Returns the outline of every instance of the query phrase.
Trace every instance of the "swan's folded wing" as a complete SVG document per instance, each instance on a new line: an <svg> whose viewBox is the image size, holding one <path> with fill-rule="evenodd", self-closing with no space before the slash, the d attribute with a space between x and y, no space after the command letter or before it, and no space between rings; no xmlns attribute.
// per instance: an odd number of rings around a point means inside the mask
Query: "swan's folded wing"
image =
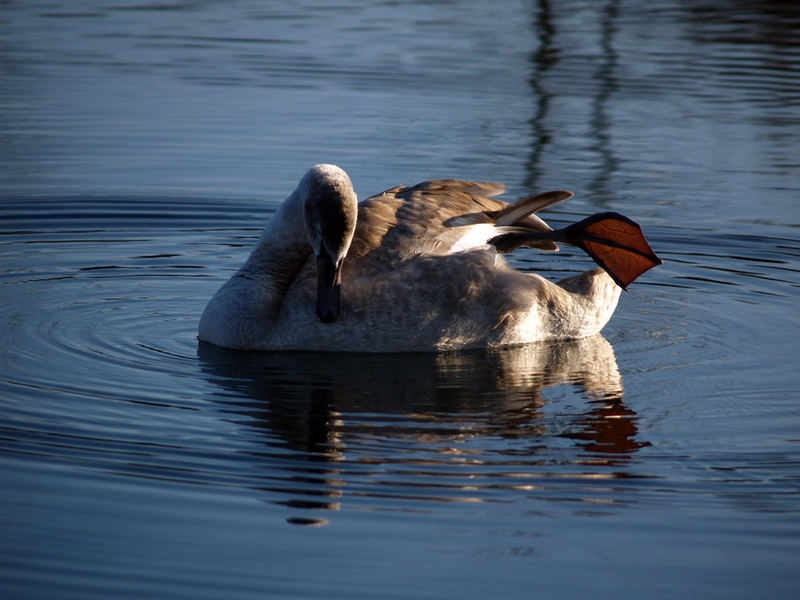
<svg viewBox="0 0 800 600"><path fill-rule="evenodd" d="M472 226L477 225L504 226L511 225L529 231L551 231L550 227L534 213L573 195L564 191L549 192L526 198L512 204L493 198L506 190L501 183L479 183L462 180L448 179L426 181L411 187L399 186L367 199L359 205L359 219L354 241L349 254L351 261L367 257L383 265L394 264L420 253L443 254L451 253L456 248L466 248L473 238L476 246L485 242L494 235L488 234L483 241ZM558 246L551 240L530 240L522 245L546 250L557 250Z"/></svg>
<svg viewBox="0 0 800 600"><path fill-rule="evenodd" d="M508 204L490 197L504 192L504 186L499 183L478 183L469 181L449 179L426 181L414 186L399 186L367 199L360 204L357 228L348 256L352 261L371 255L384 261L395 262L420 253L433 252L440 254L447 254L447 248L437 248L441 243L439 236L452 227L449 223L452 219L469 215L472 223L487 223L492 221L490 214L503 210Z"/></svg>

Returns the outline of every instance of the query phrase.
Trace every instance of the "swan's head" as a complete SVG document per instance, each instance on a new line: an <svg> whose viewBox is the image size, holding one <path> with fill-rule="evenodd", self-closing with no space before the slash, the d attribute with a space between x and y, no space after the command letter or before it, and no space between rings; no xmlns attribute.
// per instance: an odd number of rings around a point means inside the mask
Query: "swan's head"
<svg viewBox="0 0 800 600"><path fill-rule="evenodd" d="M335 165L321 164L311 168L302 179L298 188L303 204L303 218L308 240L317 259L317 312L320 319L327 324L338 319L340 308L341 270L343 261L350 246L355 231L357 216L357 198L350 180L345 171Z"/></svg>

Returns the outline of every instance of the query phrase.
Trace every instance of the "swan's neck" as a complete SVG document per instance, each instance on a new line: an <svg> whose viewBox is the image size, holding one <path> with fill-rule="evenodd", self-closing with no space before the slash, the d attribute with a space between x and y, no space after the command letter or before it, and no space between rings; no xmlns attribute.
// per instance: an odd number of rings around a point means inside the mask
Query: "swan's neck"
<svg viewBox="0 0 800 600"><path fill-rule="evenodd" d="M293 192L279 208L262 232L257 245L240 271L260 279L266 278L283 280L288 278L290 282L311 254L311 248L308 242L302 215L302 201L297 192Z"/></svg>
<svg viewBox="0 0 800 600"><path fill-rule="evenodd" d="M308 259L311 253L302 217L302 202L296 191L284 202L264 229L257 245L244 265L217 292L206 307L199 324L199 338L229 348L251 348L261 340L277 318L287 291Z"/></svg>
<svg viewBox="0 0 800 600"><path fill-rule="evenodd" d="M278 309L287 290L311 254L311 249L303 222L302 201L295 191L278 209L262 232L257 245L245 263L239 270L239 275L259 282L265 293L269 290L275 295Z"/></svg>
<svg viewBox="0 0 800 600"><path fill-rule="evenodd" d="M263 231L255 248L245 263L237 273L236 279L247 281L246 285L252 289L255 297L250 298L257 304L256 308L265 324L277 317L287 291L307 261L312 252L308 241L302 216L302 201L295 191L279 208Z"/></svg>

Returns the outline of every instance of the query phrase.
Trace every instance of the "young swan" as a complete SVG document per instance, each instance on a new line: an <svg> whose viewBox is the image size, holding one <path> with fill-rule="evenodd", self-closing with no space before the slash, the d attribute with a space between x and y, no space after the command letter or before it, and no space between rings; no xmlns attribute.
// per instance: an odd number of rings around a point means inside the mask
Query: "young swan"
<svg viewBox="0 0 800 600"><path fill-rule="evenodd" d="M551 339L581 338L598 332L612 316L622 289L644 271L660 263L634 222L614 212L597 215L555 232L533 213L572 195L568 192L548 192L510 204L491 198L505 189L499 184L482 184L457 180L428 181L412 187L399 186L359 204L347 173L333 165L318 165L310 169L271 219L246 263L213 295L200 320L198 339L229 348L266 350L399 351L426 351L474 347L492 347ZM516 272L500 254L524 246L555 251L555 240L575 244L587 251L601 267L553 284L537 274Z"/></svg>

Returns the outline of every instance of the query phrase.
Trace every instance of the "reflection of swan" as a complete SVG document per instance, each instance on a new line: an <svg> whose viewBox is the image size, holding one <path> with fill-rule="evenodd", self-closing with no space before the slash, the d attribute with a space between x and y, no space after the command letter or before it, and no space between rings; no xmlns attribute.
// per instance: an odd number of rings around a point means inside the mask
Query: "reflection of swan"
<svg viewBox="0 0 800 600"><path fill-rule="evenodd" d="M277 495L276 503L302 510L305 516L290 518L291 523L318 524L326 521L305 509L337 510L356 489L360 505L380 503L382 498L456 500L466 497L475 502L506 487L514 495L528 481L544 487L560 460L569 465L573 478L580 478L576 465L590 481L596 472L603 477L624 477L625 454L638 449L636 415L623 404L621 379L611 345L600 335L574 341L539 343L503 349L443 353L371 354L289 352L271 353L232 351L201 342L198 348L202 371L220 392L214 396L226 415L259 436L265 446L255 446L251 456L266 463L257 487ZM577 386L587 405L567 415L549 413L543 389L561 384ZM407 477L421 477L410 489ZM574 451L565 448L565 440L573 440Z"/></svg>
<svg viewBox="0 0 800 600"><path fill-rule="evenodd" d="M283 349L391 352L503 346L547 339L581 338L598 332L612 316L622 288L659 261L648 246L637 225L614 212L596 216L555 232L533 213L572 195L568 192L548 192L510 204L490 198L504 189L500 184L479 184L455 180L425 182L411 188L400 186L359 204L346 172L332 165L319 165L309 170L269 223L247 262L213 297L200 318L199 339L230 348L273 350ZM523 274L511 268L499 254L523 246L557 250L554 240L580 245L602 266L555 284L536 274Z"/></svg>
<svg viewBox="0 0 800 600"><path fill-rule="evenodd" d="M561 384L576 385L590 401L597 399L599 404L622 404L622 382L611 345L600 335L573 341L536 343L512 348L431 354L417 353L383 355L371 354L287 352L267 353L233 351L202 343L197 347L204 371L215 384L227 390L226 402L255 407L261 417L269 415L263 425L284 437L289 446L302 451L324 449L335 454L348 440L339 438L348 425L339 421L342 414L436 414L457 424L461 414L483 414L484 432L478 426L471 429L471 435L500 435L517 438L532 426L538 430L536 422L543 389ZM626 427L626 438L636 433ZM581 422L577 428L584 432L586 422ZM520 429L521 420L527 424Z"/></svg>

